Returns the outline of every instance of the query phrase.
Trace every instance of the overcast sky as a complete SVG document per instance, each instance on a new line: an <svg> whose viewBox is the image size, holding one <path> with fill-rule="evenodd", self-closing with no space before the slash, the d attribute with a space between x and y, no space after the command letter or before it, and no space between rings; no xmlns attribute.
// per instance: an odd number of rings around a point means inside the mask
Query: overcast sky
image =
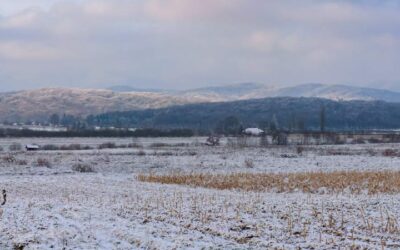
<svg viewBox="0 0 400 250"><path fill-rule="evenodd" d="M400 91L400 0L335 0L111 0L2 0L0 6L0 91L19 89L62 86L67 87L106 87L114 85L129 85L142 88L175 88L179 89L244 82L255 82L276 85L290 85L313 82L387 88Z"/></svg>

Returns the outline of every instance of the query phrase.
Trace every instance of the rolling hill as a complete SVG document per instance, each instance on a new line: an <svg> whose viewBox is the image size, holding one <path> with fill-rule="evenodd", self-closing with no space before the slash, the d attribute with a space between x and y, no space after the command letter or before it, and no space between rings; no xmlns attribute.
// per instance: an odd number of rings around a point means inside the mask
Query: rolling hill
<svg viewBox="0 0 400 250"><path fill-rule="evenodd" d="M207 100L174 96L158 93L135 92L127 93L114 92L109 90L89 89L48 88L46 89L41 89L15 92L11 93L4 93L0 95L0 121L23 121L32 120L36 121L47 120L50 115L55 113L60 114L65 114L84 117L88 115L114 111L123 111L139 109L158 108L176 105L198 102L203 102Z"/></svg>
<svg viewBox="0 0 400 250"><path fill-rule="evenodd" d="M273 97L299 97L322 98L333 100L352 100L400 102L400 93L386 90L362 88L340 85L306 84L289 87L277 87L253 83L245 83L225 86L202 88L182 91L149 89L141 89L124 86L117 86L111 89L92 89L48 88L5 93L0 93L0 121L46 121L50 115L55 113L60 115L65 114L83 117L90 115L119 111L124 111L150 109L156 109L166 107L196 103L225 102Z"/></svg>
<svg viewBox="0 0 400 250"><path fill-rule="evenodd" d="M244 83L246 84L228 85L230 86L204 88L185 91L181 93L184 96L193 96L205 98L212 98L219 101L227 101L272 97L307 97L324 98L334 100L366 100L370 101L374 100L378 100L390 102L400 102L400 93L393 91L369 88L364 88L341 85L309 84L304 84L287 87L280 87L251 83Z"/></svg>

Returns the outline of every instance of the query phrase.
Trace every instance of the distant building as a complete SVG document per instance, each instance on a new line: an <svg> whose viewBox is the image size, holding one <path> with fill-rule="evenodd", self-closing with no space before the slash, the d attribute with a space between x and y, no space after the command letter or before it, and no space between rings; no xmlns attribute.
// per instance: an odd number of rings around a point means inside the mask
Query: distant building
<svg viewBox="0 0 400 250"><path fill-rule="evenodd" d="M248 128L244 130L243 133L247 135L258 136L262 135L264 132L264 131L258 128Z"/></svg>
<svg viewBox="0 0 400 250"><path fill-rule="evenodd" d="M41 148L37 145L33 144L29 144L25 146L26 150L29 151L36 151L40 149Z"/></svg>

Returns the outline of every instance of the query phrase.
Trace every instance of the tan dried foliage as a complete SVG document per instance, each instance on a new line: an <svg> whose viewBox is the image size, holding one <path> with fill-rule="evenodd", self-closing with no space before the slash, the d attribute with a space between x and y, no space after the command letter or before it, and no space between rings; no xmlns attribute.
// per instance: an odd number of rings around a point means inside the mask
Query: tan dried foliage
<svg viewBox="0 0 400 250"><path fill-rule="evenodd" d="M334 193L349 192L353 194L359 194L365 192L369 194L388 193L400 193L400 172L386 171L380 172L338 171L336 172L321 172L299 173L284 173L280 174L266 173L244 173L222 174L177 174L159 175L151 174L147 175L143 174L137 176L138 180L143 182L184 185L195 187L200 187L224 190L228 190L235 189L249 191L269 191L281 193L286 192L325 193Z"/></svg>

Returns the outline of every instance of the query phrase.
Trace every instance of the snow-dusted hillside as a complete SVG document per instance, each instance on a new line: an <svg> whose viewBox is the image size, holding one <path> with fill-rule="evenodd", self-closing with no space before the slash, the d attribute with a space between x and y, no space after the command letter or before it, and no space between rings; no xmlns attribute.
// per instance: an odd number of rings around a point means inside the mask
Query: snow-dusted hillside
<svg viewBox="0 0 400 250"><path fill-rule="evenodd" d="M390 102L400 102L400 93L387 90L376 89L370 88L365 88L355 87L343 85L335 85L313 84L305 84L292 87L277 89L268 96L279 96L302 97L314 97L325 98L333 100L378 100Z"/></svg>
<svg viewBox="0 0 400 250"><path fill-rule="evenodd" d="M43 89L15 92L0 95L0 120L26 120L31 119L35 120L42 119L47 119L52 113L63 114L68 114L78 116L85 116L91 114L96 114L113 111L123 111L141 109L158 108L182 104L208 101L201 98L191 98L175 96L160 93L140 92L119 93L108 90L90 89L47 88Z"/></svg>
<svg viewBox="0 0 400 250"><path fill-rule="evenodd" d="M213 87L182 91L167 91L126 88L122 86L107 90L103 89L93 89L49 88L6 93L0 93L0 120L19 121L47 119L52 113L84 116L116 111L127 111L139 109L146 109L161 108L176 105L205 102L220 102L271 97L316 97L337 100L379 100L391 102L400 102L400 93L385 90L362 88L340 85L306 84L289 87L283 87L271 86L253 83L246 83L217 87Z"/></svg>
<svg viewBox="0 0 400 250"><path fill-rule="evenodd" d="M269 85L265 85L253 83L246 83L244 84L230 85L222 87L214 87L191 90L183 92L183 96L191 97L191 96L216 99L221 101L236 100L240 100L271 97L310 97L325 98L335 100L380 100L390 102L400 102L400 93L387 90L355 87L343 85L308 84L297 85L289 87L282 87Z"/></svg>

